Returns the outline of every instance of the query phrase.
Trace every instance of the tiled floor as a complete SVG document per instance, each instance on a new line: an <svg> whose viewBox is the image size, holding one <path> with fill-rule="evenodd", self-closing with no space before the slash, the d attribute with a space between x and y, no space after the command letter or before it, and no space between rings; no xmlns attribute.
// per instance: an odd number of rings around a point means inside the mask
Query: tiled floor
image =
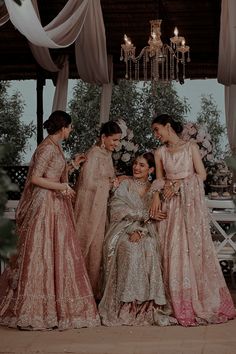
<svg viewBox="0 0 236 354"><path fill-rule="evenodd" d="M60 332L56 330L47 332L31 331L22 331L0 327L0 354L63 354L67 353L82 354L236 354L236 320L223 324L185 328L180 326L166 327L107 327L98 327L89 329L71 330ZM234 299L236 306L236 289L231 289L231 293Z"/></svg>

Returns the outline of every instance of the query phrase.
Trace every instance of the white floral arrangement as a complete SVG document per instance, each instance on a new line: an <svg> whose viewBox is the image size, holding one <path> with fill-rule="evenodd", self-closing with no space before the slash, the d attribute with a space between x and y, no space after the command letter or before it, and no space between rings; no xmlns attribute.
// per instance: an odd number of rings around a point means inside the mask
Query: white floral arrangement
<svg viewBox="0 0 236 354"><path fill-rule="evenodd" d="M214 160L213 149L213 144L211 138L211 136L208 131L206 126L204 125L198 125L197 123L189 122L183 126L182 139L186 141L193 141L198 144L200 151L201 156L203 161L206 166Z"/></svg>
<svg viewBox="0 0 236 354"><path fill-rule="evenodd" d="M233 173L232 172L229 168L224 160L220 160L212 162L208 165L206 169L207 173L207 181L210 185L211 187L216 186L218 186L226 189L231 186L233 177Z"/></svg>
<svg viewBox="0 0 236 354"><path fill-rule="evenodd" d="M126 122L122 119L120 118L116 121L120 127L122 131L121 140L119 144L115 150L113 154L113 158L114 164L116 171L117 174L131 174L131 170L132 162L136 152L138 151L138 145L133 142L134 135L132 130L128 128Z"/></svg>

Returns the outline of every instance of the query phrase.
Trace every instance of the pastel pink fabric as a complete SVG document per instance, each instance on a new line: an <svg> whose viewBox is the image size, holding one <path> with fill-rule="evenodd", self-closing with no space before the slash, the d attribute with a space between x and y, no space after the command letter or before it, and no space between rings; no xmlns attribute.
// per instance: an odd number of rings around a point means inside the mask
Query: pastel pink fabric
<svg viewBox="0 0 236 354"><path fill-rule="evenodd" d="M67 182L66 162L62 150L47 137L34 152L24 191L18 207L16 217L19 240L17 255L5 271L0 279L0 325L39 330L57 328L61 329L87 327L98 325L100 322L87 273L85 267L78 240L75 233L75 226L71 201L57 191L45 189L31 184L31 175L47 178L57 182Z"/></svg>
<svg viewBox="0 0 236 354"><path fill-rule="evenodd" d="M75 208L76 230L78 239L80 243L86 266L94 294L96 298L100 298L100 279L103 245L104 240L107 215L107 206L111 182L115 175L114 170L111 153L105 149L95 145L87 153L87 160L83 166L80 174L76 190L77 193L76 198Z"/></svg>
<svg viewBox="0 0 236 354"><path fill-rule="evenodd" d="M167 178L178 180L178 178L181 182L180 194L174 197L169 201L163 204L163 209L167 211L168 216L166 220L159 222L158 227L161 251L163 270L163 276L167 295L173 308L173 314L181 325L186 326L193 326L198 324L219 323L235 318L236 314L233 302L223 276L212 240L209 226L208 213L205 203L205 196L202 179L195 173L192 159L191 148L191 142L188 142L176 152L170 152L166 146L160 147L160 152L163 165Z"/></svg>

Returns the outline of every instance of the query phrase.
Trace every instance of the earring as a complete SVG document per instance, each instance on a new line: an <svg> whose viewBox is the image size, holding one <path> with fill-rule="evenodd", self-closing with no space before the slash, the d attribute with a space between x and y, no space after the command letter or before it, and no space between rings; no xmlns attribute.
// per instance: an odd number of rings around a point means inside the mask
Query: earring
<svg viewBox="0 0 236 354"><path fill-rule="evenodd" d="M150 181L151 183L152 179L152 174L150 172L148 176L148 181Z"/></svg>
<svg viewBox="0 0 236 354"><path fill-rule="evenodd" d="M103 139L101 142L101 148L103 148L104 150L105 146Z"/></svg>

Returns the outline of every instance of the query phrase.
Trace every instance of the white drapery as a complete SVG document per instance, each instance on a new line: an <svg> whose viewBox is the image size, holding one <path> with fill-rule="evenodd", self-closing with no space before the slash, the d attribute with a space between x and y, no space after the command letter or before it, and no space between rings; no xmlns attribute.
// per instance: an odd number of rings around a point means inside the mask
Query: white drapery
<svg viewBox="0 0 236 354"><path fill-rule="evenodd" d="M219 50L218 73L218 82L225 85L225 109L227 129L229 142L232 153L236 156L236 0L222 0L221 5L221 16L220 33Z"/></svg>
<svg viewBox="0 0 236 354"><path fill-rule="evenodd" d="M3 2L0 6L0 26L4 25L9 19L9 15L7 11L6 7L4 3Z"/></svg>
<svg viewBox="0 0 236 354"><path fill-rule="evenodd" d="M75 51L77 67L80 78L86 82L103 85L103 94L108 91L108 98L111 96L111 81L112 75L109 75L107 57L105 32L102 13L101 9L100 0L69 0L59 14L48 24L44 28L41 24L37 4L37 0L23 0L21 7L11 0L5 0L6 6L12 23L29 41L32 52L39 65L45 69L52 72L59 72L53 106L53 110L58 109L66 109L69 66L68 60L65 56L58 58L59 64L54 62L51 57L48 48L61 48L66 47L75 42ZM102 106L100 111L103 116L100 116L100 121L108 120L110 103L108 99L101 99Z"/></svg>

